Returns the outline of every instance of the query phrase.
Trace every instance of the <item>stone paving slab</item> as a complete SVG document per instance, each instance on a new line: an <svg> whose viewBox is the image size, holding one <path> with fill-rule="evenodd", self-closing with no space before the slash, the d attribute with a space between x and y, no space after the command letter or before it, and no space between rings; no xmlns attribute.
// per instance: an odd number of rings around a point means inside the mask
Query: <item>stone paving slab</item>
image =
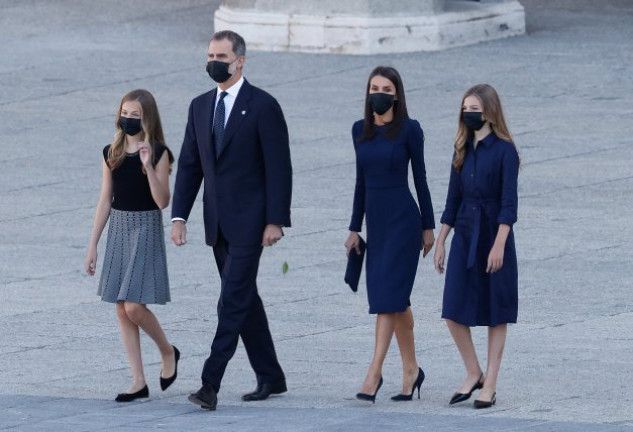
<svg viewBox="0 0 633 432"><path fill-rule="evenodd" d="M592 425L585 423L495 418L479 415L457 418L445 415L377 412L371 406L331 408L326 415L319 409L267 409L262 405L254 407L222 407L212 413L187 404L152 401L123 405L105 401L25 396L19 398L2 396L0 400L0 428L11 430L48 431L54 430L95 431L182 430L193 431L276 431L281 430L304 431L374 431L397 430L444 431L472 431L476 432L499 431L554 432L563 431L627 432L633 430L633 426L617 424Z"/></svg>

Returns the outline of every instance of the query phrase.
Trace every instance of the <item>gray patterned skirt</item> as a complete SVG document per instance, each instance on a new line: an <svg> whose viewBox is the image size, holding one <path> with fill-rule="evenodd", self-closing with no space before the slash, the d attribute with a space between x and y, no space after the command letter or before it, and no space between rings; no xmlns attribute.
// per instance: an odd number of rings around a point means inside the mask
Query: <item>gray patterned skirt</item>
<svg viewBox="0 0 633 432"><path fill-rule="evenodd" d="M127 301L144 304L164 304L170 300L170 294L166 260L166 256L162 214L161 210L139 211L124 211L112 209L110 213L106 247L98 293L103 301L114 303L118 301Z"/></svg>

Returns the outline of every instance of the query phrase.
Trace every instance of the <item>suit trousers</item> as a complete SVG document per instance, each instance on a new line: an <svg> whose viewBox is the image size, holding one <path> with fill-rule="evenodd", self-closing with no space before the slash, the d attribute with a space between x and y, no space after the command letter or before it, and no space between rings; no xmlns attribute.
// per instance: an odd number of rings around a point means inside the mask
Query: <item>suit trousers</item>
<svg viewBox="0 0 633 432"><path fill-rule="evenodd" d="M263 247L259 245L244 247L231 246L218 229L218 240L213 249L216 262L221 279L221 291L217 308L218 324L211 348L211 352L203 367L202 382L210 385L218 392L226 368L236 349L240 336L246 350L249 361L256 375L258 384L274 382L285 379L283 371L278 362L264 307L257 290L256 279Z"/></svg>

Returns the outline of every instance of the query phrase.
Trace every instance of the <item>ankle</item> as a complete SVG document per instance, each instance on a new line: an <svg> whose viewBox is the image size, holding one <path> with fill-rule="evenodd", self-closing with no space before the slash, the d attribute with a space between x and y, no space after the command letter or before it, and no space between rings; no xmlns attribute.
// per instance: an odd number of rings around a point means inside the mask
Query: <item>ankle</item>
<svg viewBox="0 0 633 432"><path fill-rule="evenodd" d="M488 388L484 387L480 392L478 398L480 400L491 400L496 393L496 389L494 388Z"/></svg>
<svg viewBox="0 0 633 432"><path fill-rule="evenodd" d="M159 347L160 354L163 359L168 359L174 356L175 355L175 351L172 345L168 344L167 346L163 347Z"/></svg>
<svg viewBox="0 0 633 432"><path fill-rule="evenodd" d="M417 375L419 372L420 367L416 364L413 365L415 366L409 366L403 367L403 371L405 375Z"/></svg>
<svg viewBox="0 0 633 432"><path fill-rule="evenodd" d="M370 368L367 373L366 378L366 379L371 380L379 380L382 375L382 370L380 369L376 369Z"/></svg>
<svg viewBox="0 0 633 432"><path fill-rule="evenodd" d="M496 392L496 383L494 383L484 382L484 384L482 388L482 392L484 392L488 393L488 392L492 393Z"/></svg>
<svg viewBox="0 0 633 432"><path fill-rule="evenodd" d="M134 387L140 386L142 387L146 385L146 381L144 377L140 377L142 378L133 379L132 384Z"/></svg>
<svg viewBox="0 0 633 432"><path fill-rule="evenodd" d="M481 380L483 377L483 373L480 369L479 371L471 372L467 372L467 377L465 378L469 381Z"/></svg>

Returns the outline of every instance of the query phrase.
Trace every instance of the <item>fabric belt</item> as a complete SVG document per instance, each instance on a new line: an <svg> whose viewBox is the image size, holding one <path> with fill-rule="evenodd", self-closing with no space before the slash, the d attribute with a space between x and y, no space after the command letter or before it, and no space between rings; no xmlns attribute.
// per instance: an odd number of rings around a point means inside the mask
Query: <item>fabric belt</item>
<svg viewBox="0 0 633 432"><path fill-rule="evenodd" d="M463 200L463 204L468 212L474 212L471 240L467 261L467 268L470 269L475 266L477 248L480 235L482 215L482 211L490 218L494 217L499 212L501 204L499 200L491 199L471 199Z"/></svg>

